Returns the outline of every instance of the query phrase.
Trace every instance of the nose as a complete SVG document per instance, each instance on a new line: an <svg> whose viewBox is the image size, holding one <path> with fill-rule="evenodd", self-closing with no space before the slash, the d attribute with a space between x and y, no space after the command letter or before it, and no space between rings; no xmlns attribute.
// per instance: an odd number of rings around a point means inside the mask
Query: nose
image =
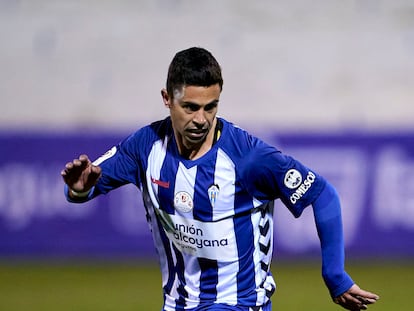
<svg viewBox="0 0 414 311"><path fill-rule="evenodd" d="M203 126L206 122L205 111L202 109L198 109L194 114L193 121L196 125L201 126Z"/></svg>

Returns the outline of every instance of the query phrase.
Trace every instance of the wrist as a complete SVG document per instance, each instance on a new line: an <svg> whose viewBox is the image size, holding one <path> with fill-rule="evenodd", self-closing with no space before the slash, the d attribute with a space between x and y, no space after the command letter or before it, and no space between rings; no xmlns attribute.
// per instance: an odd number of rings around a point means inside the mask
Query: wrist
<svg viewBox="0 0 414 311"><path fill-rule="evenodd" d="M69 189L69 191L72 197L79 198L83 198L88 196L91 191L91 189L88 190L83 192L78 192L72 189Z"/></svg>

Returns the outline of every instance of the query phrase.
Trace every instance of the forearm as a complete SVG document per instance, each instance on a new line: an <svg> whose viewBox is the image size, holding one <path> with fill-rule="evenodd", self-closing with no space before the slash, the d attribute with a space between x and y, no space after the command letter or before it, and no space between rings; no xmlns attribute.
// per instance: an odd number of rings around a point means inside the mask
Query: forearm
<svg viewBox="0 0 414 311"><path fill-rule="evenodd" d="M315 221L321 245L322 257L322 275L332 297L340 295L349 289L354 283L350 276L345 272L344 265L345 258L343 233L341 211L338 194L328 182L317 200L313 204Z"/></svg>

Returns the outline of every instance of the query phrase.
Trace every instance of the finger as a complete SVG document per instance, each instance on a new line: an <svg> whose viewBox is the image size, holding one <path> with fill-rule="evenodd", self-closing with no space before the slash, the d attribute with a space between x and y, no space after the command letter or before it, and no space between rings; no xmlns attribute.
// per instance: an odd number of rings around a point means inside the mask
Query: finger
<svg viewBox="0 0 414 311"><path fill-rule="evenodd" d="M375 300L375 301L379 299L379 296L373 293L365 291L363 291L364 293L363 295L359 295L361 296L368 299Z"/></svg>
<svg viewBox="0 0 414 311"><path fill-rule="evenodd" d="M81 164L79 165L83 168L85 168L91 164L91 162L88 157L88 156L83 154L79 156L78 160Z"/></svg>
<svg viewBox="0 0 414 311"><path fill-rule="evenodd" d="M71 162L69 162L65 164L65 169L68 170L69 170L73 168L73 163Z"/></svg>
<svg viewBox="0 0 414 311"><path fill-rule="evenodd" d="M362 290L357 291L359 292L352 293L350 294L360 300L362 302L366 304L371 304L376 302L379 298L379 296L373 293Z"/></svg>
<svg viewBox="0 0 414 311"><path fill-rule="evenodd" d="M364 304L372 304L376 302L376 299L364 297L359 295L355 296L355 297Z"/></svg>
<svg viewBox="0 0 414 311"><path fill-rule="evenodd" d="M356 292L356 295L366 298L368 298L378 300L379 298L379 296L373 293L369 292L366 291L361 289L357 294Z"/></svg>
<svg viewBox="0 0 414 311"><path fill-rule="evenodd" d="M361 304L361 300L359 299L355 296L348 293L344 294L343 296L346 300L346 301L356 304Z"/></svg>
<svg viewBox="0 0 414 311"><path fill-rule="evenodd" d="M336 297L334 300L334 302L349 310L365 310L366 308L366 304L364 308L364 304L358 299L352 295L348 293L345 293L340 296Z"/></svg>
<svg viewBox="0 0 414 311"><path fill-rule="evenodd" d="M89 159L87 155L86 154L82 154L79 156L79 160L83 161L84 162L89 162Z"/></svg>
<svg viewBox="0 0 414 311"><path fill-rule="evenodd" d="M364 306L367 307L367 305L375 303L379 298L379 296L373 293L366 291L362 289L356 284L354 284L348 291L347 293L352 295L354 297L359 300L362 305L366 305Z"/></svg>
<svg viewBox="0 0 414 311"><path fill-rule="evenodd" d="M69 182L69 180L73 180L79 178L79 177L81 173L85 168L80 160L76 159L75 159L71 162L69 162L65 164L65 168L61 171L61 175L62 175L65 181Z"/></svg>
<svg viewBox="0 0 414 311"><path fill-rule="evenodd" d="M84 161L82 161L79 159L73 159L72 163L73 163L74 166L79 167L83 165L84 163Z"/></svg>
<svg viewBox="0 0 414 311"><path fill-rule="evenodd" d="M69 162L65 164L65 168L61 171L61 176L66 177L69 175L72 170L73 170L74 166L72 162Z"/></svg>
<svg viewBox="0 0 414 311"><path fill-rule="evenodd" d="M352 294L354 296L360 296L366 298L377 300L379 299L379 296L371 292L361 289L358 285L354 284L349 290L348 293Z"/></svg>

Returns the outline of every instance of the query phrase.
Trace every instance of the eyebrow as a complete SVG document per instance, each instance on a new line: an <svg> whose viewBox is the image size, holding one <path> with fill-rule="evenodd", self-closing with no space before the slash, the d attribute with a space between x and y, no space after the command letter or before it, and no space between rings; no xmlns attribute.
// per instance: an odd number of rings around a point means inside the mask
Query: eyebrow
<svg viewBox="0 0 414 311"><path fill-rule="evenodd" d="M191 105L202 106L206 106L214 104L218 104L220 100L216 99L210 102L205 104L201 104L190 101L181 101L181 104L184 105Z"/></svg>

